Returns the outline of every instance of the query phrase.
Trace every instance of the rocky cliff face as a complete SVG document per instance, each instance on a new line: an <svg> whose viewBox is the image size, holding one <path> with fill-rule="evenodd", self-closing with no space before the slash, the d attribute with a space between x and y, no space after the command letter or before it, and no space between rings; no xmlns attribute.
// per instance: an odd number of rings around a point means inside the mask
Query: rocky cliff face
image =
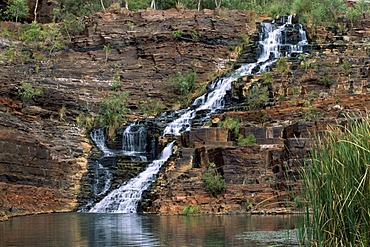
<svg viewBox="0 0 370 247"><path fill-rule="evenodd" d="M162 102L165 110L176 109L183 103L169 87L169 80L178 72L196 71L198 84L207 83L237 60L233 49L243 36L252 36L256 31L255 16L249 12L229 11L221 13L206 10L180 12L176 10L131 12L124 10L110 10L85 19L87 26L83 35L74 38L68 49L49 52L22 44L6 36L0 39L1 58L0 81L0 218L23 214L74 210L79 198L85 198L80 192L88 191L88 159L92 145L83 128L76 127L76 118L80 113L97 112L99 102L114 93L113 79L117 77L122 85L120 90L129 92L128 107L135 118L143 113L139 106L146 103L148 98ZM181 151L163 169L157 182L147 194L141 207L144 212L165 213L182 213L185 207L199 205L203 213L260 212L284 212L295 209L292 196L299 188L298 168L308 153L313 134L323 131L329 123L342 120L345 113L366 111L370 98L368 94L369 82L369 18L364 18L354 29L339 33L334 30L317 30L315 40L321 49L300 59L289 61L285 69L274 68L270 77L258 76L245 78L235 83L230 98L240 106L225 113L212 116L212 127L195 129L178 140ZM247 89L254 82L268 83L270 95L276 100L271 105L260 110L248 110L248 106L243 103ZM227 188L216 197L208 195L202 177L210 162L214 162L226 180ZM240 119L242 136L255 135L258 145L250 146L238 146L230 131L218 127L217 122L227 116ZM44 92L25 101L20 98L21 86L25 81ZM8 57L3 55L14 43L25 56ZM245 49L246 59L251 49L249 45ZM121 166L132 166L122 161ZM12 25L4 22L3 27Z"/></svg>
<svg viewBox="0 0 370 247"><path fill-rule="evenodd" d="M129 92L128 107L132 114L141 115L139 105L149 98L163 102L164 110L180 107L176 94L168 86L169 79L179 71L185 72L192 70L197 72L197 83L206 83L217 75L217 70L224 70L229 61L234 60L232 47L240 42L240 37L256 32L252 13L233 11L218 15L212 11L205 10L201 12L191 11L178 12L177 10L159 11L150 10L137 12L110 10L96 15L86 20L87 27L84 34L75 38L68 48L51 52L24 44L11 37L1 37L0 42L1 61L0 74L0 188L0 217L4 218L14 215L71 210L75 209L83 175L87 170L87 161L92 143L87 137L84 128L76 127L76 118L80 113L95 112L98 108L97 104L104 98L114 94L113 79L118 77L122 86L121 90ZM36 94L27 100L21 98L22 87L23 83L29 83L33 88L42 91L41 95ZM13 23L2 23L2 28L14 29ZM182 34L175 36L176 31Z"/></svg>
<svg viewBox="0 0 370 247"><path fill-rule="evenodd" d="M210 127L193 130L183 136L180 141L183 147L181 153L164 168L158 180L141 205L143 212L169 214L182 214L185 208L194 207L201 213L284 213L299 210L301 204L298 192L301 186L299 170L308 160L309 151L315 135L324 133L329 124L344 124L346 115L361 117L370 106L368 88L370 84L370 50L369 46L370 22L365 17L356 27L341 33L336 33L329 30L317 30L317 50L299 59L290 59L283 67L278 64L269 74L252 77L247 77L235 82L232 96L234 103L239 106L223 114L213 115ZM256 83L264 83L268 85L270 97L274 97L274 103L260 110L248 110L249 105L244 102L249 86ZM206 185L202 178L211 162L216 164L226 183L226 188L216 196L211 196L206 190ZM240 132L245 138L252 133L256 139L256 146L238 146L231 130L217 128L217 122L226 117L238 119L241 127Z"/></svg>

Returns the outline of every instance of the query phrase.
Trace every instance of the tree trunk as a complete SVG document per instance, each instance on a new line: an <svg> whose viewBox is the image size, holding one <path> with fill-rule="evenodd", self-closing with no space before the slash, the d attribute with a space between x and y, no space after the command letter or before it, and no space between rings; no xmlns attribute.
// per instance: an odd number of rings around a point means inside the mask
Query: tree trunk
<svg viewBox="0 0 370 247"><path fill-rule="evenodd" d="M106 10L104 4L103 0L100 0L103 12L104 11Z"/></svg>
<svg viewBox="0 0 370 247"><path fill-rule="evenodd" d="M152 0L151 2L151 6L150 7L155 10L156 9L156 5L155 0Z"/></svg>
<svg viewBox="0 0 370 247"><path fill-rule="evenodd" d="M216 8L220 8L221 6L222 0L215 0L215 2Z"/></svg>
<svg viewBox="0 0 370 247"><path fill-rule="evenodd" d="M125 8L128 9L128 0L125 0Z"/></svg>
<svg viewBox="0 0 370 247"><path fill-rule="evenodd" d="M198 11L200 11L201 7L201 0L198 0Z"/></svg>
<svg viewBox="0 0 370 247"><path fill-rule="evenodd" d="M37 22L37 14L38 2L40 1L36 0L35 1L34 16L34 21Z"/></svg>

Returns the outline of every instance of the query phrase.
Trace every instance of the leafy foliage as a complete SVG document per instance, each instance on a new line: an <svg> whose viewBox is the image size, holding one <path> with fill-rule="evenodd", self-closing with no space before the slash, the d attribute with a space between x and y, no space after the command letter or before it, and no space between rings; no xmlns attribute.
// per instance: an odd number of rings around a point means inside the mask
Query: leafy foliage
<svg viewBox="0 0 370 247"><path fill-rule="evenodd" d="M256 140L255 136L252 134L250 134L246 137L245 137L241 134L239 134L238 139L238 145L241 146L255 145L257 143Z"/></svg>
<svg viewBox="0 0 370 247"><path fill-rule="evenodd" d="M30 83L22 83L20 87L20 90L19 95L20 95L23 102L28 102L28 101L36 96L42 95L43 92L42 91L40 88L34 86Z"/></svg>
<svg viewBox="0 0 370 247"><path fill-rule="evenodd" d="M227 128L233 135L233 136L237 137L240 131L240 126L239 119L235 118L236 119L227 116L221 121L218 124L219 127Z"/></svg>
<svg viewBox="0 0 370 247"><path fill-rule="evenodd" d="M29 9L27 4L27 0L9 0L7 4L7 8L4 13L7 16L11 19L13 19L14 18L17 23L19 19L19 18L23 18L28 16L29 12Z"/></svg>
<svg viewBox="0 0 370 247"><path fill-rule="evenodd" d="M268 87L263 85L256 85L251 87L250 87L245 98L245 103L248 107L248 108L252 110L257 109L263 108L269 100L268 94L269 95Z"/></svg>
<svg viewBox="0 0 370 247"><path fill-rule="evenodd" d="M195 82L196 76L196 72L192 71L188 71L187 73L178 72L175 76L170 79L170 86L173 92L180 95L184 95L188 93L193 89Z"/></svg>
<svg viewBox="0 0 370 247"><path fill-rule="evenodd" d="M226 186L226 183L221 174L218 173L217 168L215 163L210 163L209 166L208 170L203 174L203 181L205 182L207 191L213 196L217 196L220 192L224 190Z"/></svg>
<svg viewBox="0 0 370 247"><path fill-rule="evenodd" d="M162 112L165 107L163 103L161 101L152 99L153 98L148 98L141 102L139 107L143 114L148 117L149 116L154 116Z"/></svg>
<svg viewBox="0 0 370 247"><path fill-rule="evenodd" d="M99 112L98 110L99 115L97 119L97 124L106 129L106 133L109 138L114 138L116 129L124 124L125 119L125 115L127 112L126 104L127 102L128 93L124 92L118 95L114 95L108 98L103 99L99 106Z"/></svg>

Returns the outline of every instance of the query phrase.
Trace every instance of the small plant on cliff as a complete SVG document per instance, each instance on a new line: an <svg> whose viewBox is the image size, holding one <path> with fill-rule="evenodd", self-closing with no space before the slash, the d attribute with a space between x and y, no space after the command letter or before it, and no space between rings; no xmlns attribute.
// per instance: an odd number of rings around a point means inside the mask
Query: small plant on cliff
<svg viewBox="0 0 370 247"><path fill-rule="evenodd" d="M11 19L15 18L15 21L18 22L19 18L23 18L27 17L29 13L29 9L26 0L9 0L7 4L7 8L5 12L6 15Z"/></svg>
<svg viewBox="0 0 370 247"><path fill-rule="evenodd" d="M208 168L206 172L203 175L203 181L205 182L207 191L208 191L211 196L217 196L220 192L224 190L226 186L226 183L221 174L218 173L216 164L214 163L210 163Z"/></svg>
<svg viewBox="0 0 370 247"><path fill-rule="evenodd" d="M248 107L249 109L254 110L259 109L264 107L269 100L269 93L268 88L267 86L259 85L255 85L251 87L250 87L245 98L245 103Z"/></svg>
<svg viewBox="0 0 370 247"><path fill-rule="evenodd" d="M40 96L43 93L41 89L32 85L31 83L22 83L20 87L20 91L19 94L24 103L26 103L30 100L36 96Z"/></svg>
<svg viewBox="0 0 370 247"><path fill-rule="evenodd" d="M238 139L238 145L241 146L255 145L257 143L256 141L256 137L252 134L250 134L246 137L245 137L241 134L239 134Z"/></svg>
<svg viewBox="0 0 370 247"><path fill-rule="evenodd" d="M278 72L281 73L285 73L283 72L287 71L288 67L288 61L286 57L283 56L279 58L276 63L276 67Z"/></svg>
<svg viewBox="0 0 370 247"><path fill-rule="evenodd" d="M231 133L234 138L235 138L239 135L240 129L240 123L238 118L234 118L227 116L223 119L223 120L218 123L219 128L220 127L227 128Z"/></svg>
<svg viewBox="0 0 370 247"><path fill-rule="evenodd" d="M185 95L191 91L193 90L195 82L196 76L196 72L192 71L189 71L185 73L179 72L175 76L170 79L170 86L173 92L179 95Z"/></svg>
<svg viewBox="0 0 370 247"><path fill-rule="evenodd" d="M184 208L182 213L185 215L193 214L197 214L201 213L201 207L198 205L186 205Z"/></svg>
<svg viewBox="0 0 370 247"><path fill-rule="evenodd" d="M122 86L122 83L119 75L114 75L116 76L113 76L111 84L114 91L118 91L121 90Z"/></svg>
<svg viewBox="0 0 370 247"><path fill-rule="evenodd" d="M124 124L125 118L126 113L127 115L127 110L126 106L128 94L129 93L123 92L121 94L112 96L108 98L103 99L99 106L99 115L97 118L97 124L106 129L106 133L109 138L112 139L114 138L116 129Z"/></svg>
<svg viewBox="0 0 370 247"><path fill-rule="evenodd" d="M147 98L142 102L140 103L139 107L142 112L146 117L153 116L154 116L162 112L165 107L161 100L155 100L151 98Z"/></svg>
<svg viewBox="0 0 370 247"><path fill-rule="evenodd" d="M304 199L308 202L307 209L307 214L304 232L308 234L307 239L312 242L309 246L369 246L370 242L370 226L369 213L370 191L370 144L369 140L370 132L370 118L367 116L357 119L347 118L347 122L345 126L331 126L324 135L317 139L316 145L312 149L312 158L310 163L302 169Z"/></svg>
<svg viewBox="0 0 370 247"><path fill-rule="evenodd" d="M183 34L183 30L179 29L177 30L176 30L172 32L172 36L176 39L179 39Z"/></svg>

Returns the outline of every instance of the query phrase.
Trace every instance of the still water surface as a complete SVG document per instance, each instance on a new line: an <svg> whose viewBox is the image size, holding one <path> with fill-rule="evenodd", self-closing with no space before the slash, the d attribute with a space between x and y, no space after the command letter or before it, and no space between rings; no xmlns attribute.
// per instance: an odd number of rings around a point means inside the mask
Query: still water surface
<svg viewBox="0 0 370 247"><path fill-rule="evenodd" d="M295 231L290 229L296 228L301 216L257 216L235 215L207 216L152 216L132 214L105 214L61 213L59 214L51 214L17 217L5 222L0 222L0 246L40 246L44 247L49 246L57 247L80 246L128 246L132 247L141 246L149 247L157 246L200 247L207 246L211 247L226 246L290 246L298 245Z"/></svg>

